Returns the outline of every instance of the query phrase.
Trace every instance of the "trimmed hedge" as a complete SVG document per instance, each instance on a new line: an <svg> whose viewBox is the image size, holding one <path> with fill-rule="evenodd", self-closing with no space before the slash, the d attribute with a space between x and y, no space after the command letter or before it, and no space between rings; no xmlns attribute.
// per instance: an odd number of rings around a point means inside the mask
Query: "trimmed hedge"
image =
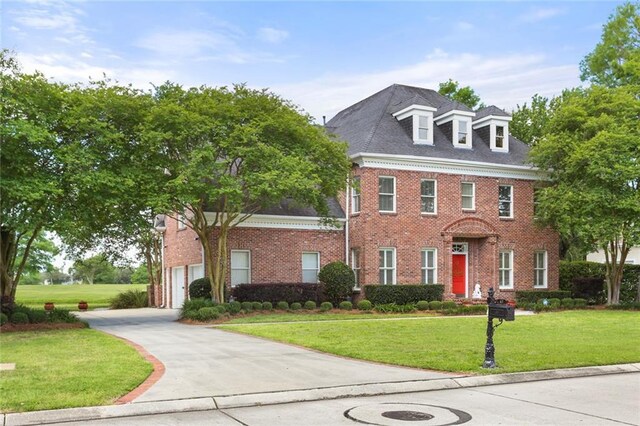
<svg viewBox="0 0 640 426"><path fill-rule="evenodd" d="M318 307L317 306L316 302L312 301L308 301L304 303L304 309L309 310L314 310Z"/></svg>
<svg viewBox="0 0 640 426"><path fill-rule="evenodd" d="M531 291L515 291L517 304L534 303L540 300L545 299L553 299L551 298L560 299L569 298L571 294L569 291L557 290L559 291L548 291L540 290L538 291L535 290Z"/></svg>
<svg viewBox="0 0 640 426"><path fill-rule="evenodd" d="M368 285L364 286L365 298L370 301L374 305L384 305L394 303L398 305L403 305L411 303L416 303L422 300L431 301L443 299L444 285Z"/></svg>
<svg viewBox="0 0 640 426"><path fill-rule="evenodd" d="M353 270L349 266L342 262L336 261L323 266L318 275L318 280L324 284L324 293L327 299L336 305L350 297L352 295L355 284L355 278Z"/></svg>
<svg viewBox="0 0 640 426"><path fill-rule="evenodd" d="M233 288L233 295L234 299L241 302L246 301L268 301L275 305L281 301L285 301L289 304L296 302L301 303L311 300L320 303L323 299L323 286L320 284L298 283L279 283L275 284L240 284Z"/></svg>
<svg viewBox="0 0 640 426"><path fill-rule="evenodd" d="M585 298L592 303L604 303L606 300L606 287L604 283L605 269L605 265L597 262L575 261L577 262L560 261L559 273L560 277L559 281L561 290L571 291L574 298L580 298L585 294L591 295ZM638 288L640 277L640 265L630 264L624 264L623 275L620 292L620 299L621 303L634 301L637 296ZM599 293L594 287L598 284L596 281L591 282L583 280L587 278L601 279L602 286ZM576 280L580 280L577 286L576 285Z"/></svg>
<svg viewBox="0 0 640 426"><path fill-rule="evenodd" d="M360 300L357 304L357 308L362 311L370 311L373 307L372 303L368 300L364 299L362 300Z"/></svg>
<svg viewBox="0 0 640 426"><path fill-rule="evenodd" d="M211 294L212 288L210 283L209 278L201 278L192 281L189 285L189 299L202 298L211 298Z"/></svg>

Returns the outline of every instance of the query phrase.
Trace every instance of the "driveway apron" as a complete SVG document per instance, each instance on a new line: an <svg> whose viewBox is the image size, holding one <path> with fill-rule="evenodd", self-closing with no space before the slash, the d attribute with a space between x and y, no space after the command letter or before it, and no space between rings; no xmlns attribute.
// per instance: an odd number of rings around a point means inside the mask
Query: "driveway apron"
<svg viewBox="0 0 640 426"><path fill-rule="evenodd" d="M164 364L165 372L161 379L147 391L137 398L136 402L281 391L376 383L440 379L453 376L445 374L415 369L388 366L323 354L301 348L228 332L204 326L187 325L176 322L178 312L174 310L146 308L130 310L91 311L79 314L82 319L88 321L92 328L127 339L140 345Z"/></svg>

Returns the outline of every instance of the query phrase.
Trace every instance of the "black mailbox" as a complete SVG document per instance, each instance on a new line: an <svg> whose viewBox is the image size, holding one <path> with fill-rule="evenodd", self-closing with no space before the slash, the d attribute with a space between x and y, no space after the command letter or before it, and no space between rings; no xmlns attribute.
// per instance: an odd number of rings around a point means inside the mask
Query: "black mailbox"
<svg viewBox="0 0 640 426"><path fill-rule="evenodd" d="M515 312L514 307L506 304L488 304L489 313L488 311L489 318L497 319L501 319L507 321L513 321L515 318Z"/></svg>

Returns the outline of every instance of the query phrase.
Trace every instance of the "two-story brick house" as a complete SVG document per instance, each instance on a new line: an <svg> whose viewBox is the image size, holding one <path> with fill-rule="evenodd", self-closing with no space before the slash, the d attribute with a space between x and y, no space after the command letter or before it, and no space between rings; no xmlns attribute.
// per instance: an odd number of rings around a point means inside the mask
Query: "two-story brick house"
<svg viewBox="0 0 640 426"><path fill-rule="evenodd" d="M444 284L447 298L470 298L476 284L480 284L484 296L489 287L494 287L499 297L513 299L515 289L558 288L558 235L550 229L538 227L534 222L534 187L542 175L527 163L528 146L509 134L510 115L493 106L474 111L431 90L400 85L393 85L341 111L326 124L326 129L348 143L353 167L351 184L346 194L332 204L332 213L343 224L340 229L324 228L313 210L293 208L285 203L261 212L231 232L229 239L230 285L247 282L314 282L321 265L337 260L349 263L356 273L359 288L367 284ZM186 294L186 283L202 275L202 256L195 234L175 218L167 222L164 257L165 277L164 305L178 308Z"/></svg>

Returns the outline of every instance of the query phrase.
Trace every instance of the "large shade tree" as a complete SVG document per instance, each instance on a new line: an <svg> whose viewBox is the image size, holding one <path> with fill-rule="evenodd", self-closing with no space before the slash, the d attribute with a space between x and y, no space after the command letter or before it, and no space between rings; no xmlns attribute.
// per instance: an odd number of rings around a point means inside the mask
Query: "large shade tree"
<svg viewBox="0 0 640 426"><path fill-rule="evenodd" d="M152 145L163 145L169 161L166 172L170 179L165 188L175 212L183 213L187 223L197 234L202 245L206 262L206 273L212 284L212 298L217 301L223 300L228 261L227 239L233 228L264 207L276 204L286 198L303 205L314 207L320 216L328 217L327 197L336 196L345 186L350 168L346 153L346 145L330 138L323 129L313 124L310 117L300 112L288 102L265 90L253 90L241 85L230 88L199 87L186 90L174 84L166 84L156 89L156 102L147 125L146 135Z"/></svg>
<svg viewBox="0 0 640 426"><path fill-rule="evenodd" d="M594 86L587 89L574 91L563 99L548 124L548 133L531 149L531 158L536 165L549 171L549 186L542 188L538 195L540 217L546 222L553 224L562 235L575 235L592 248L600 247L606 255L606 273L605 277L609 304L618 303L624 263L631 247L640 244L640 98L632 85L612 89L599 86Z"/></svg>

